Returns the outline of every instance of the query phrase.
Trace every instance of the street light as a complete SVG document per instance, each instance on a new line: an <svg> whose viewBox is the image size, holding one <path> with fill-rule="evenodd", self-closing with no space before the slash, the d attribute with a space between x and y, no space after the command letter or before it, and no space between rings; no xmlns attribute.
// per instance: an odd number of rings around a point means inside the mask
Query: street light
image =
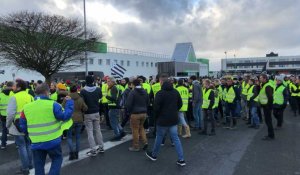
<svg viewBox="0 0 300 175"><path fill-rule="evenodd" d="M83 0L84 12L84 37L85 43L87 39L86 26L86 7L85 0ZM88 65L87 50L87 45L86 43L85 52L85 73L87 77L88 75Z"/></svg>

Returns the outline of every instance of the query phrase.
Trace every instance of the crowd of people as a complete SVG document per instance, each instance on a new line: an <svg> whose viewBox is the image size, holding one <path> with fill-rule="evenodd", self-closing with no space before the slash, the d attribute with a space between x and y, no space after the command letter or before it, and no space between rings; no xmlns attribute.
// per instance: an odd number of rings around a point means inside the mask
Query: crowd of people
<svg viewBox="0 0 300 175"><path fill-rule="evenodd" d="M106 76L101 78L88 75L84 82L77 79L57 82L51 82L50 86L42 81L34 82L28 82L18 79L14 82L6 82L2 84L0 96L0 111L2 127L1 149L6 149L7 135L9 134L14 136L22 167L18 174L29 174L30 169L35 168L35 174L40 175L45 174L44 166L48 154L52 161L49 174L59 174L62 162L61 141L66 138L69 149L69 161L78 159L82 132L86 129L90 150L85 154L92 157L105 151L100 122L105 122L106 127L113 131L114 136L110 141L121 141L127 134L124 129L130 122L132 134L132 145L127 149L135 153L143 149L150 160L156 161L161 146L165 144L168 134L178 156L177 165L186 166L180 137L187 139L192 136L191 130L202 135L213 136L217 134L216 127L223 127L230 130L236 130L239 119L244 119L250 128L258 129L264 120L269 132L262 140L271 140L275 139L274 129L281 130L283 123L283 114L288 102L294 115L300 114L300 77L279 75L274 77L263 74L257 76L253 75L246 75L242 77L232 76L225 76L219 79L190 77L178 79L162 74L154 79L150 76L149 80L142 76L133 77L117 80L113 77ZM155 142L152 149L148 148L148 137L155 136ZM272 112L277 121L277 126L273 128L272 117Z"/></svg>

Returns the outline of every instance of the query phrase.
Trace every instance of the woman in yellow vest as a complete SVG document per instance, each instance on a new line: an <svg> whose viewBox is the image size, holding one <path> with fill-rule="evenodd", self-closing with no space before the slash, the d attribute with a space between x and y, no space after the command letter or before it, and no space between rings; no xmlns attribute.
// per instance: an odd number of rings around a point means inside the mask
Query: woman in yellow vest
<svg viewBox="0 0 300 175"><path fill-rule="evenodd" d="M283 83L284 81L284 77L282 76L276 76L276 82L277 84L274 92L273 107L273 114L277 121L277 127L274 129L278 129L277 130L282 128L283 120L283 114L285 109L287 105L288 97L288 92L286 87Z"/></svg>
<svg viewBox="0 0 300 175"><path fill-rule="evenodd" d="M249 83L249 87L247 91L247 95L246 98L250 112L250 124L249 128L252 128L259 129L259 125L260 123L257 111L258 111L258 96L259 90L257 85L255 85L255 78L249 78L251 79L247 82Z"/></svg>
<svg viewBox="0 0 300 175"><path fill-rule="evenodd" d="M215 97L214 93L210 80L206 79L205 81L204 79L204 83L203 100L202 106L204 117L204 130L199 133L200 134L204 135L208 135L207 130L209 121L211 122L211 132L209 135L214 136L212 135L216 135L215 130L215 118L213 115L213 107L215 103Z"/></svg>
<svg viewBox="0 0 300 175"><path fill-rule="evenodd" d="M26 82L20 79L17 79L14 86L13 85L13 89L15 93L10 99L7 108L7 117L6 126L8 129L10 134L14 136L16 145L18 146L18 151L22 166L22 169L20 173L21 173L25 174L29 172L29 169L32 169L33 165L32 164L32 157L29 138L23 133L22 133L20 129L19 124L20 115L25 105L32 102L33 101L33 97L26 91L27 86Z"/></svg>
<svg viewBox="0 0 300 175"><path fill-rule="evenodd" d="M187 123L184 116L188 109L188 104L189 92L188 88L184 87L184 81L183 79L179 79L178 83L178 87L176 88L180 95L182 100L183 105L179 111L179 117L180 123L185 129L185 135L181 136L184 138L190 138L191 136L189 125Z"/></svg>

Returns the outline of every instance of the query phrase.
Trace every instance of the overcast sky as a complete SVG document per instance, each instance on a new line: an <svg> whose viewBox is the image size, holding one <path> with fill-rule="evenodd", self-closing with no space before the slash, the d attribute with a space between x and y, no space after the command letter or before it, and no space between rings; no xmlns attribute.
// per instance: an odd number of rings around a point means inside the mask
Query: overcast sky
<svg viewBox="0 0 300 175"><path fill-rule="evenodd" d="M263 56L267 53L273 51L282 55L300 55L300 0L86 0L87 4L87 16L88 26L97 30L105 35L104 41L110 46L168 54L171 55L177 42L193 42L197 58L209 58L211 63L212 70L220 70L220 59L225 57L224 51L228 51L228 57L233 57L234 53L237 57L244 57ZM83 0L0 0L0 15L24 10L44 12L83 19Z"/></svg>

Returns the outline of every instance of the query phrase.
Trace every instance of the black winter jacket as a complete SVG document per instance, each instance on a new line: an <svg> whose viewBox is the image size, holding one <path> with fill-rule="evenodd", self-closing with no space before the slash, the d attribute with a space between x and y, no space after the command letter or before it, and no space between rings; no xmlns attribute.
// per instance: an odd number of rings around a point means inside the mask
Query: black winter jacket
<svg viewBox="0 0 300 175"><path fill-rule="evenodd" d="M131 114L138 114L147 113L147 108L149 104L149 97L147 93L144 89L140 88L136 88L130 92L127 99L126 103L126 107L127 111Z"/></svg>
<svg viewBox="0 0 300 175"><path fill-rule="evenodd" d="M159 126L167 127L177 125L178 123L178 112L179 110L182 106L182 100L179 93L176 89L174 89L172 84L169 82L165 82L162 86L161 90L156 94L154 101L154 115L156 120L156 124Z"/></svg>
<svg viewBox="0 0 300 175"><path fill-rule="evenodd" d="M80 94L82 97L84 101L88 107L88 110L84 113L87 114L91 114L98 113L99 111L99 101L102 97L102 94L101 89L95 86L85 86L84 89L81 90Z"/></svg>

